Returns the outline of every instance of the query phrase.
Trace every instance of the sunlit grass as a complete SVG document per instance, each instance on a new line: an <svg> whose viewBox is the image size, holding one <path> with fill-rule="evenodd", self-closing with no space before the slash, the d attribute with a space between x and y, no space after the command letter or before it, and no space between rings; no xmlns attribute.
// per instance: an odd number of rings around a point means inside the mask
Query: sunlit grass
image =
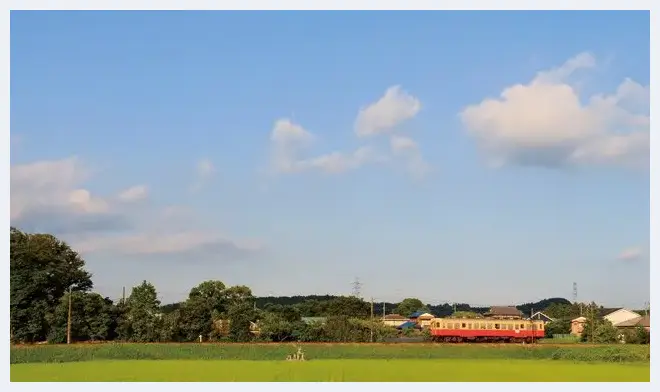
<svg viewBox="0 0 660 392"><path fill-rule="evenodd" d="M650 364L576 363L565 361L530 360L484 360L446 359L442 360L315 360L303 362L271 361L189 360L173 361L169 360L151 361L102 361L66 363L11 364L11 381L173 381L178 382L201 381L396 381L402 382L415 381L486 381L562 381L650 381Z"/></svg>

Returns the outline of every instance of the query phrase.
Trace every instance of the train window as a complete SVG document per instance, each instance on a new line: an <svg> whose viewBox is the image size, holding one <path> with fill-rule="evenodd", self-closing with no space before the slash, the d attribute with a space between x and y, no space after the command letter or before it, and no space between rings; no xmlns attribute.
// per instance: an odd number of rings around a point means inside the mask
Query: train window
<svg viewBox="0 0 660 392"><path fill-rule="evenodd" d="M493 329L493 327L492 323L488 323L487 325L487 329Z"/></svg>
<svg viewBox="0 0 660 392"><path fill-rule="evenodd" d="M499 330L500 328L500 324L496 323L495 322L494 326L496 330Z"/></svg>
<svg viewBox="0 0 660 392"><path fill-rule="evenodd" d="M520 327L521 330L524 330L525 329L525 325L523 324L521 324Z"/></svg>
<svg viewBox="0 0 660 392"><path fill-rule="evenodd" d="M544 325L543 324L539 324L540 329L539 327L539 329L543 330L544 329Z"/></svg>
<svg viewBox="0 0 660 392"><path fill-rule="evenodd" d="M484 323L480 323L480 329L486 329L486 324Z"/></svg>
<svg viewBox="0 0 660 392"><path fill-rule="evenodd" d="M469 322L467 328L470 329L472 329L472 324L470 323Z"/></svg>
<svg viewBox="0 0 660 392"><path fill-rule="evenodd" d="M462 323L461 328L466 328L466 323Z"/></svg>

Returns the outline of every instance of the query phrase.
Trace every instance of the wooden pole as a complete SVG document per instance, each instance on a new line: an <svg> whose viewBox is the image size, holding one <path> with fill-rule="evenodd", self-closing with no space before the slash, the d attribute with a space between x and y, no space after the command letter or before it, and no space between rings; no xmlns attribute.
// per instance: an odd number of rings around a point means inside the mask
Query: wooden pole
<svg viewBox="0 0 660 392"><path fill-rule="evenodd" d="M370 334L370 342L373 342L373 332L374 314L374 307L373 298L371 298L371 315Z"/></svg>
<svg viewBox="0 0 660 392"><path fill-rule="evenodd" d="M72 313L72 286L69 287L68 305L68 309L67 330L67 344L71 344L71 333Z"/></svg>

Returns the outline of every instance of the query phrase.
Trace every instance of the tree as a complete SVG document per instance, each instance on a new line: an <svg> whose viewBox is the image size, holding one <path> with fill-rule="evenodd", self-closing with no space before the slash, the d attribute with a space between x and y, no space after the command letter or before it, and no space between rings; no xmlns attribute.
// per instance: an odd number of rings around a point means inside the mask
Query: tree
<svg viewBox="0 0 660 392"><path fill-rule="evenodd" d="M650 334L643 326L638 326L634 328L625 331L624 335L625 343L632 344L650 344Z"/></svg>
<svg viewBox="0 0 660 392"><path fill-rule="evenodd" d="M188 298L180 309L179 316L179 320L180 332L183 339L189 341L197 340L199 335L209 339L214 331L213 321L226 312L228 303L226 291L227 290L223 282L210 280L201 283L190 291Z"/></svg>
<svg viewBox="0 0 660 392"><path fill-rule="evenodd" d="M268 304L265 310L270 313L274 313L278 315L286 321L290 323L293 323L301 320L301 314L299 308L290 305Z"/></svg>
<svg viewBox="0 0 660 392"><path fill-rule="evenodd" d="M556 319L545 324L544 328L545 332L545 338L551 338L555 335L568 334L571 332L571 324L570 320L566 319Z"/></svg>
<svg viewBox="0 0 660 392"><path fill-rule="evenodd" d="M585 306L580 304L562 303L554 302L546 308L543 312L550 317L554 319L569 320L573 319L580 316L580 307L588 308Z"/></svg>
<svg viewBox="0 0 660 392"><path fill-rule="evenodd" d="M295 338L292 323L286 321L280 314L268 312L264 316L259 322L260 337L266 341L281 342L293 340Z"/></svg>
<svg viewBox="0 0 660 392"><path fill-rule="evenodd" d="M54 311L60 300L68 290L77 291L87 291L92 288L91 274L84 269L85 263L83 259L64 242L49 234L29 234L12 227L10 231L10 327L13 340L21 342L32 342L45 340L50 328L47 321L48 315Z"/></svg>
<svg viewBox="0 0 660 392"><path fill-rule="evenodd" d="M227 317L229 322L229 336L232 341L241 342L246 342L252 340L253 336L250 330L250 323L256 319L255 315L254 306L248 302L239 302L241 303L236 303L230 306L227 313Z"/></svg>
<svg viewBox="0 0 660 392"><path fill-rule="evenodd" d="M117 311L111 300L96 293L78 292L73 292L64 295L52 314L47 317L50 328L47 340L52 343L64 343L67 339L67 332L69 301L71 295L71 333L72 341L107 341L115 338L116 321Z"/></svg>
<svg viewBox="0 0 660 392"><path fill-rule="evenodd" d="M603 344L616 343L619 339L619 332L612 324L609 320L602 320L597 326L594 331L594 335L593 342Z"/></svg>
<svg viewBox="0 0 660 392"><path fill-rule="evenodd" d="M371 305L360 298L350 296L352 297L338 297L328 301L325 313L326 316L336 316L364 318L369 317L371 313Z"/></svg>
<svg viewBox="0 0 660 392"><path fill-rule="evenodd" d="M427 311L422 301L416 298L406 298L399 303L395 309L395 313L399 314L406 317L413 313L417 311Z"/></svg>
<svg viewBox="0 0 660 392"><path fill-rule="evenodd" d="M139 285L133 288L129 297L126 302L125 311L120 327L121 333L126 340L137 342L155 342L159 340L161 336L160 326L162 326L160 308L160 302L157 297L157 292L154 285L145 280Z"/></svg>

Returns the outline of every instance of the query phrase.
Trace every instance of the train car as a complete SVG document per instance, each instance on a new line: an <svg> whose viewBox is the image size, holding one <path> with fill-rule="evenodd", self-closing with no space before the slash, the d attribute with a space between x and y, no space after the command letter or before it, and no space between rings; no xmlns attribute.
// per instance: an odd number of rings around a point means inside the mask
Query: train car
<svg viewBox="0 0 660 392"><path fill-rule="evenodd" d="M533 341L544 337L544 322L539 320L521 320L477 319L459 318L455 319L445 318L436 318L431 321L430 330L430 334L434 341L451 342L493 342L532 343Z"/></svg>

